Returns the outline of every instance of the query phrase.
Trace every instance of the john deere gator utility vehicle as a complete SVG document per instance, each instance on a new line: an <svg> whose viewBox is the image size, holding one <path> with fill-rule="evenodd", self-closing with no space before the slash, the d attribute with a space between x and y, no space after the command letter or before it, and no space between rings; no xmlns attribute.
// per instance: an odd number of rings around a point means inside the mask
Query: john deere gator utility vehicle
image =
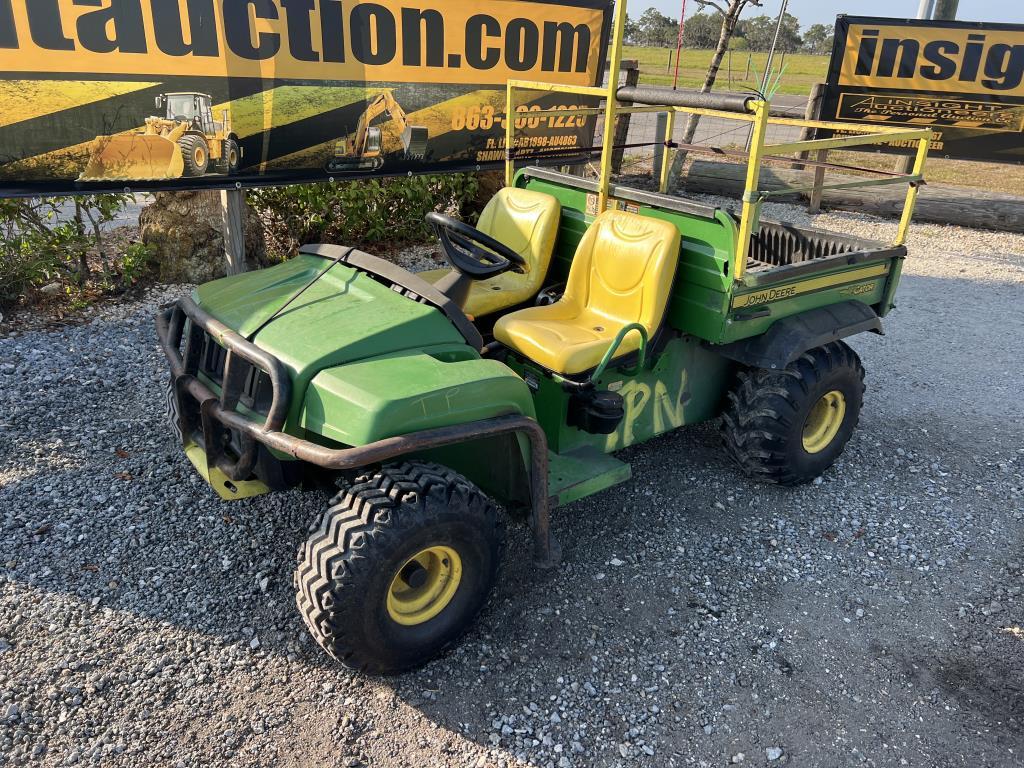
<svg viewBox="0 0 1024 768"><path fill-rule="evenodd" d="M510 81L508 104L525 88L605 97L604 125L613 125L620 96L637 110L695 113L747 122L752 129L746 192L737 213L663 194L633 189L610 183L611 130L603 139L600 176L593 181L537 167L515 168L515 150L507 161L507 185L488 203L476 227L439 214L429 216L451 269L420 276L349 246L307 245L289 263L208 283L158 316L159 337L172 369L168 404L187 456L223 499L241 498L306 483L326 482L337 491L299 549L295 582L299 610L315 639L331 656L355 668L389 674L423 663L456 639L480 611L496 578L504 533L497 506L528 522L538 565L555 565L559 551L548 529L551 510L630 479L630 468L615 451L690 424L720 418L725 445L743 471L761 480L790 485L812 480L835 462L857 424L864 391L862 364L843 338L866 331L882 332L881 318L891 309L905 252L904 243L931 131L865 127L858 135L765 146L765 127L771 122L805 126L804 120L771 120L765 102L748 96L615 90ZM919 142L914 173L862 183L910 183L896 243L884 244L760 218L759 170L764 157L895 139ZM610 71L618 71L625 3L617 10ZM514 120L507 120L506 146L515 147Z"/></svg>

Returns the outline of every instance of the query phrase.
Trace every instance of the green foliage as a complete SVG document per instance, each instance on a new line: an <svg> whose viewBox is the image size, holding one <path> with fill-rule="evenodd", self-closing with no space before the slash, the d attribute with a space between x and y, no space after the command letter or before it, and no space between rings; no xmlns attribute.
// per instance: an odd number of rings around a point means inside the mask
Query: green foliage
<svg viewBox="0 0 1024 768"><path fill-rule="evenodd" d="M95 195L77 198L68 197L0 199L0 306L14 301L32 289L50 283L59 283L63 293L73 293L84 289L94 272L89 256L99 260L101 273L108 273L110 261L105 251L105 228L116 216L130 198L126 195Z"/></svg>
<svg viewBox="0 0 1024 768"><path fill-rule="evenodd" d="M684 25L683 38L683 45L689 48L710 49L717 46L721 33L722 21L721 15L701 12L687 18Z"/></svg>
<svg viewBox="0 0 1024 768"><path fill-rule="evenodd" d="M812 24L803 35L803 48L807 53L822 55L827 55L831 53L833 47L834 29L833 25L819 24Z"/></svg>
<svg viewBox="0 0 1024 768"><path fill-rule="evenodd" d="M741 22L737 33L746 39L750 49L758 51L766 51L770 49L774 38L777 24L777 17L761 15ZM800 27L798 18L786 12L780 31L776 51L791 53L799 50L803 42L800 33Z"/></svg>
<svg viewBox="0 0 1024 768"><path fill-rule="evenodd" d="M269 255L279 258L289 257L300 245L312 242L332 242L354 245L399 244L427 240L431 235L424 219L427 213L435 210L457 215L476 197L479 182L474 174L442 174L289 186L254 190L248 195L248 203L257 214L263 226Z"/></svg>
<svg viewBox="0 0 1024 768"><path fill-rule="evenodd" d="M135 283L142 277L149 273L153 268L156 256L156 246L139 242L133 242L128 245L121 257L118 269L121 284L127 286Z"/></svg>
<svg viewBox="0 0 1024 768"><path fill-rule="evenodd" d="M645 10L636 23L637 42L647 46L668 47L675 47L678 35L678 21L671 19L652 7Z"/></svg>

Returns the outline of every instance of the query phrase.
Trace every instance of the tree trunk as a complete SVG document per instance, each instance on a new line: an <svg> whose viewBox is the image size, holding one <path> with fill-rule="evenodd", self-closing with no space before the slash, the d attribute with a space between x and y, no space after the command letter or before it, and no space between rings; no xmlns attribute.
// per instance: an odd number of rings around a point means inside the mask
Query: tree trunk
<svg viewBox="0 0 1024 768"><path fill-rule="evenodd" d="M714 85L723 60L727 52L738 22L739 16L745 4L745 0L734 0L730 4L727 12L724 16L719 39L700 92L705 93L710 92ZM686 157L686 150L680 150L675 153L669 174L669 188L675 183L681 173ZM690 113L685 126L681 143L687 144L692 143L700 120L700 115Z"/></svg>
<svg viewBox="0 0 1024 768"><path fill-rule="evenodd" d="M226 275L228 262L225 254L222 227L222 212L219 193L211 191L157 192L154 202L144 209L140 216L141 241L155 248L160 281L168 283L201 283ZM245 236L247 265L250 270L266 265L265 245L258 219L246 205L244 232Z"/></svg>

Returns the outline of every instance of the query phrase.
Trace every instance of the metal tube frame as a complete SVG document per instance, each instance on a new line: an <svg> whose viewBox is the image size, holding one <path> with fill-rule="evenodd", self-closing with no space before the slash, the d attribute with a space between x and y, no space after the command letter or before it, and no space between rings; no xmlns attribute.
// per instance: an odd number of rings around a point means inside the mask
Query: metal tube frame
<svg viewBox="0 0 1024 768"><path fill-rule="evenodd" d="M592 381L597 381L607 368L628 333L635 332L639 334L641 341L638 352L637 370L642 369L645 364L648 339L647 329L641 323L629 323L620 330L603 356L598 365L590 377Z"/></svg>
<svg viewBox="0 0 1024 768"><path fill-rule="evenodd" d="M670 151L674 136L675 110L667 111L667 116L665 136L665 144L662 150L663 154L661 170L661 175L659 179L659 193L666 194L668 190L670 171Z"/></svg>
<svg viewBox="0 0 1024 768"><path fill-rule="evenodd" d="M570 114L594 116L603 114L605 123L598 183L598 213L606 209L609 195L614 120L617 113L668 112L668 124L659 189L663 194L668 192L668 162L676 112L752 123L752 139L747 156L747 166L733 273L734 280L743 279L752 234L758 227L762 200L767 198L806 191L811 188L798 188L776 191L759 190L760 166L765 159L791 160L775 156L816 150L821 154L831 149L879 144L896 140L917 140L917 147L913 168L909 174L889 174L883 179L872 178L824 186L814 189L843 189L901 183L909 185L894 245L902 245L906 239L920 185L924 183L924 170L928 149L935 134L928 128L910 129L795 118L770 117L770 104L759 99L749 103L750 113L728 112L720 110L666 105L619 106L617 102L617 72L620 61L625 2L617 5L613 37L613 51L607 87L574 86L527 80L508 80L506 97L506 154L505 167L506 185L513 185L515 170L514 144L515 132L514 91L521 90L570 93L603 97L606 101L604 108L554 109L532 111L522 116L531 118ZM839 131L857 131L856 135L848 135L775 144L765 144L766 128L773 125Z"/></svg>

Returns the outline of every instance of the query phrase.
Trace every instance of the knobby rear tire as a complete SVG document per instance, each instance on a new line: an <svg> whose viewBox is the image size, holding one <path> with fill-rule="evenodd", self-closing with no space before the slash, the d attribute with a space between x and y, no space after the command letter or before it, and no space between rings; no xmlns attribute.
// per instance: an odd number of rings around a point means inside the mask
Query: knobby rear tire
<svg viewBox="0 0 1024 768"><path fill-rule="evenodd" d="M809 350L782 370L749 369L738 372L736 386L728 395L728 404L722 418L721 430L726 448L747 475L762 481L784 485L796 485L808 482L819 476L838 459L857 425L864 395L864 370L858 355L845 342L837 341ZM822 450L811 454L803 447L803 430L811 410L824 394L833 391L841 392L845 400L845 414L833 438Z"/></svg>

